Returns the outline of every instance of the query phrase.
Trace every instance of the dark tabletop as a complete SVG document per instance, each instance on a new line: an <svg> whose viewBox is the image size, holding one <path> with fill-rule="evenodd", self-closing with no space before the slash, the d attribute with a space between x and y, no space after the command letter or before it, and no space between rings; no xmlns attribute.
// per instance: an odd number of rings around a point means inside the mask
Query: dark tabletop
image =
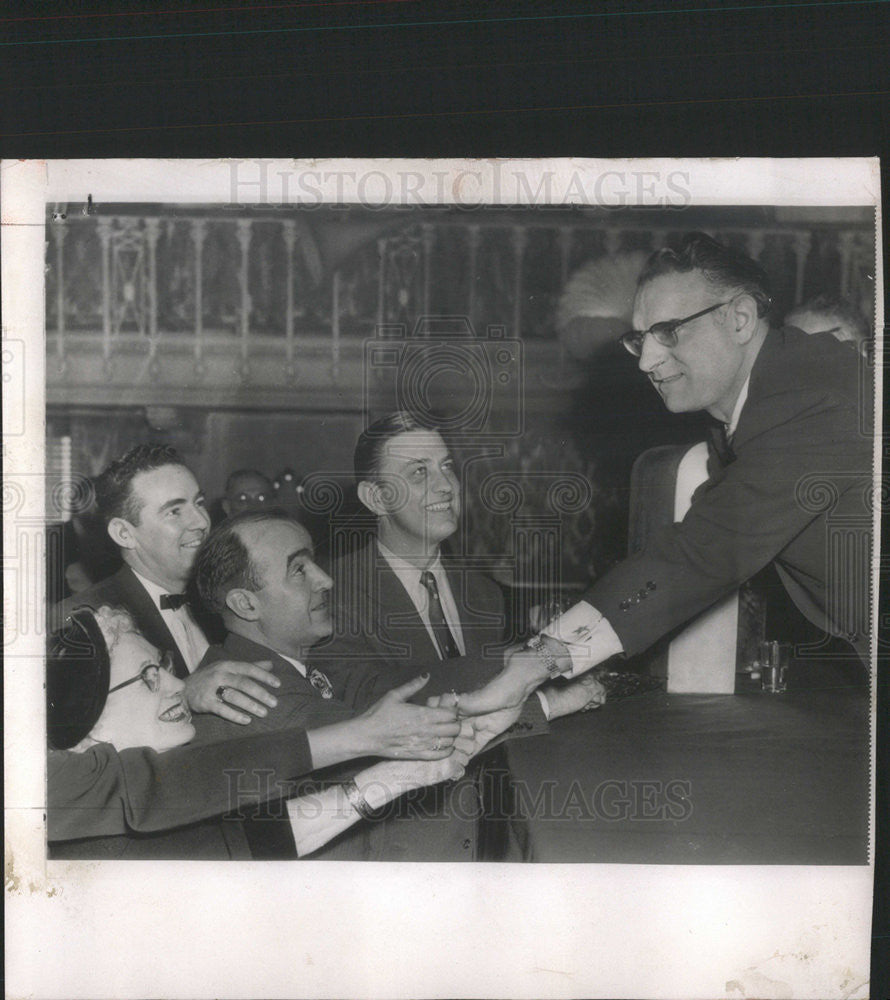
<svg viewBox="0 0 890 1000"><path fill-rule="evenodd" d="M552 722L550 736L506 744L509 769L514 787L514 827L527 860L631 863L750 864L863 864L867 862L869 780L869 703L867 690L839 687L781 694L677 695L654 692L611 702L597 710Z"/></svg>

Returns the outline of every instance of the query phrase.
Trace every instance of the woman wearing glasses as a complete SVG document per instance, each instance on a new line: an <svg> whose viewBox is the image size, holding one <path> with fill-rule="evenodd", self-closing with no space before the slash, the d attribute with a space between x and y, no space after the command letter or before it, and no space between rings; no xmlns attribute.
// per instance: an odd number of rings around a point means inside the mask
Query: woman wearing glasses
<svg viewBox="0 0 890 1000"><path fill-rule="evenodd" d="M137 632L131 615L120 609L80 607L49 640L47 663L47 724L50 753L48 785L49 854L51 858L251 858L240 823L211 817L265 797L245 763L267 772L296 734L274 733L246 738L241 728L231 723L232 740L218 741L218 722L211 743L202 742L203 716L192 718L183 697L184 683L173 674L170 656L160 653ZM469 732L451 756L435 760L382 761L305 800L297 798L288 808L297 851L300 856L313 852L359 819L409 790L460 776L473 748ZM82 755L91 775L103 763L88 756L111 745L121 758L140 751L143 777L152 774L167 784L160 790L146 779L143 790L156 800L147 834L108 828L106 813L121 813L114 790L109 789L109 806L90 830L56 812L77 814L76 783L82 777L74 755ZM266 783L265 798L281 796L281 782L345 760L352 756L322 734L333 726L298 735L307 748L285 769L278 769ZM232 801L232 774L240 774L238 802ZM169 753L175 764L165 768L163 760ZM94 832L118 834L83 838Z"/></svg>

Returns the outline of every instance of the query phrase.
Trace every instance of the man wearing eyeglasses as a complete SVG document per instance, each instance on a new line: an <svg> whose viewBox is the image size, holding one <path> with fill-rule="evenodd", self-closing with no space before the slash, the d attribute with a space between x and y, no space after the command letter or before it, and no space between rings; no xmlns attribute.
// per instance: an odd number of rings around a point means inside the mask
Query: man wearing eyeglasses
<svg viewBox="0 0 890 1000"><path fill-rule="evenodd" d="M829 334L807 335L794 328L770 329L767 277L759 265L700 232L686 236L677 250L664 249L651 256L640 277L634 305L634 330L620 338L670 412L706 411L710 415L708 481L697 490L685 519L653 531L644 549L597 580L582 600L531 641L539 656L513 660L486 688L460 697L461 712L474 713L517 702L557 672L572 677L616 654L634 655L716 603L772 561L787 591L803 614L822 630L845 639L865 661L869 650L869 558L830 549L831 521L848 524L860 549L870 547L872 468L872 439L863 429L871 412L870 388L860 374L856 356Z"/></svg>

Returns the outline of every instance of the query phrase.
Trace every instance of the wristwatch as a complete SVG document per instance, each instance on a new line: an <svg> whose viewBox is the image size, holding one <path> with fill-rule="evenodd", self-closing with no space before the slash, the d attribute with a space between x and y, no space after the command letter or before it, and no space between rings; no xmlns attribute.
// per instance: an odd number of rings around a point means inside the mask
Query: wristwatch
<svg viewBox="0 0 890 1000"><path fill-rule="evenodd" d="M546 666L549 675L553 677L563 673L556 658L543 641L541 635L535 635L526 642L525 648L533 650Z"/></svg>

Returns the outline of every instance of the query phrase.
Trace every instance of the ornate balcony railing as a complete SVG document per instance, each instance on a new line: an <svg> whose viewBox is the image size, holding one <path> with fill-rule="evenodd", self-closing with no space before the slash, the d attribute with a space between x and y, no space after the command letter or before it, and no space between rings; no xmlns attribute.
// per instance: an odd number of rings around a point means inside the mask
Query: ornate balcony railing
<svg viewBox="0 0 890 1000"><path fill-rule="evenodd" d="M207 393L291 387L353 386L363 338L411 332L420 317L438 314L466 316L480 337L491 327L522 338L548 358L556 352L555 307L569 274L588 259L622 250L659 248L693 225L711 230L761 260L775 278L777 306L782 311L820 290L850 296L871 316L873 306L874 222L850 209L845 216L802 216L731 212L712 224L673 212L616 214L603 211L525 210L375 212L353 209L217 212L168 206L86 215L70 208L48 214L46 319L50 402L70 402L80 388L93 387L95 402L109 386L130 387L153 401L187 404L189 390Z"/></svg>

